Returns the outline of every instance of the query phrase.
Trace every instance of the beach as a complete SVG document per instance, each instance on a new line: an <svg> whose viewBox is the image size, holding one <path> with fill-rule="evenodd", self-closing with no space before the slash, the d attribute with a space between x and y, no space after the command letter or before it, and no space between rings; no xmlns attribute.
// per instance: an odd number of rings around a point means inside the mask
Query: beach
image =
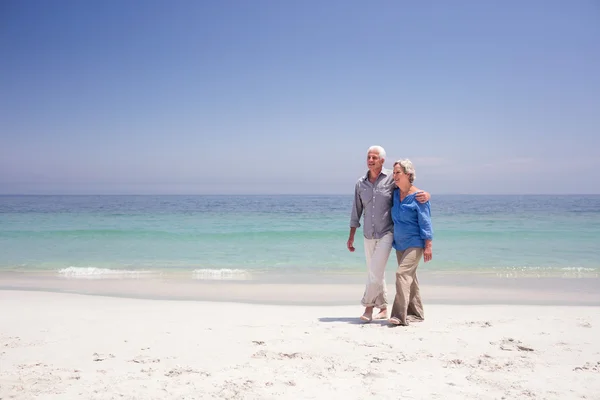
<svg viewBox="0 0 600 400"><path fill-rule="evenodd" d="M562 305L557 292L553 301L546 304L445 304L441 301L425 304L426 320L406 327L389 327L383 320L365 324L358 321L360 305L306 304L284 304L256 302L151 299L70 293L64 292L26 289L0 290L0 399L277 399L385 398L430 399L504 399L527 398L562 399L598 399L600 391L600 309L597 295L585 305ZM319 285L323 293L335 289L327 285Z"/></svg>
<svg viewBox="0 0 600 400"><path fill-rule="evenodd" d="M366 275L362 240L353 254L347 251L349 196L0 196L0 399L410 399L600 399L600 249L600 196L444 196L436 196L434 259L418 267L426 320L406 327L389 327L384 320L363 324L359 319ZM389 303L394 297L395 255L391 255L386 271Z"/></svg>
<svg viewBox="0 0 600 400"><path fill-rule="evenodd" d="M451 400L600 400L600 156L600 63L600 0L563 2L424 2L188 1L0 1L0 369L0 400L192 400L196 399Z"/></svg>

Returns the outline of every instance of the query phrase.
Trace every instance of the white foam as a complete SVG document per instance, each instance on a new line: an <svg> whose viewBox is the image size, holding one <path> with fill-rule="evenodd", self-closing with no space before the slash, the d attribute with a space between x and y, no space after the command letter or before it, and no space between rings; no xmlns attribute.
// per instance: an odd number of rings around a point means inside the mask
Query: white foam
<svg viewBox="0 0 600 400"><path fill-rule="evenodd" d="M547 266L511 266L507 267L493 267L493 269L498 270L506 270L529 271L567 271L588 272L592 272L599 271L599 268L583 267L569 267Z"/></svg>
<svg viewBox="0 0 600 400"><path fill-rule="evenodd" d="M121 270L92 267L68 267L58 271L59 274L65 277L74 278L94 279L111 278L136 278L140 276L152 273L152 271L128 270Z"/></svg>
<svg viewBox="0 0 600 400"><path fill-rule="evenodd" d="M512 267L496 268L493 269L497 271L497 273L507 277L515 277L531 275L540 277L547 276L577 277L582 276L598 276L600 270L596 268L584 267L566 267L544 266L510 266Z"/></svg>
<svg viewBox="0 0 600 400"><path fill-rule="evenodd" d="M567 271L586 272L597 272L598 270L594 268L582 267L563 267L565 268L561 268L561 270Z"/></svg>
<svg viewBox="0 0 600 400"><path fill-rule="evenodd" d="M198 269L193 271L193 279L208 280L245 280L250 279L250 275L248 271L237 269Z"/></svg>

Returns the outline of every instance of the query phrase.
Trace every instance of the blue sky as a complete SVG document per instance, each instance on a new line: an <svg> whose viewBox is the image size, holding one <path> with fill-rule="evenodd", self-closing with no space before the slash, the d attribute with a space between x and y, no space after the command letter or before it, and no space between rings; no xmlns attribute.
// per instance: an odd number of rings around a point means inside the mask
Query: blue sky
<svg viewBox="0 0 600 400"><path fill-rule="evenodd" d="M416 186L434 193L600 193L600 31L600 3L594 0L556 1L270 1L2 1L0 8L0 194L175 193L351 193L356 180L365 170L366 149L375 143L386 147L388 168L397 158L411 158L417 170Z"/></svg>

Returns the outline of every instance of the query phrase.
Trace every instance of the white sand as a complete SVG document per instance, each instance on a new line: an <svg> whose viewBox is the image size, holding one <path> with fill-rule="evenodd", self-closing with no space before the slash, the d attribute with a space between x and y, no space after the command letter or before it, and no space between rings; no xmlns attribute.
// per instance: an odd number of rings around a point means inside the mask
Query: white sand
<svg viewBox="0 0 600 400"><path fill-rule="evenodd" d="M427 321L406 327L390 328L383 323L357 324L356 318L362 310L357 306L288 306L131 299L24 291L0 291L0 399L194 399L215 398L238 399L358 399L375 397L387 399L512 399L523 398L566 399L600 399L600 308L575 306L425 305Z"/></svg>

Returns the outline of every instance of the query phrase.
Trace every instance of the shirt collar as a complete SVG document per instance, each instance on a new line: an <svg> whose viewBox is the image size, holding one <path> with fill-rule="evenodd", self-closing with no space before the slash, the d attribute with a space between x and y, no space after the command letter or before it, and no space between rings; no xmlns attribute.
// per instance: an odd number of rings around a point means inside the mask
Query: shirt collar
<svg viewBox="0 0 600 400"><path fill-rule="evenodd" d="M390 175L392 171L387 169L384 167L381 172L380 175L382 175L386 176L386 177ZM369 170L367 170L367 171L364 178L367 180L369 179Z"/></svg>

